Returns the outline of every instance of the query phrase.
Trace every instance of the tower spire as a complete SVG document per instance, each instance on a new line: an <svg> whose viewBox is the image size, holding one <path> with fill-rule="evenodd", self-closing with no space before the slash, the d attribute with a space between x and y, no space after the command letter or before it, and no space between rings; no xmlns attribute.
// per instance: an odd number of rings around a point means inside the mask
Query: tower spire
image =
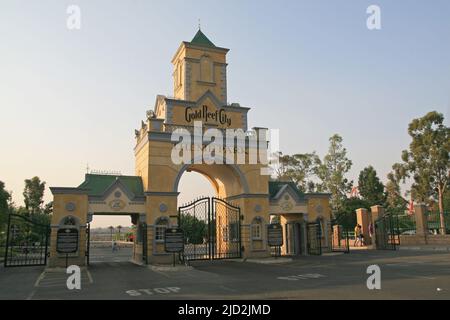
<svg viewBox="0 0 450 320"><path fill-rule="evenodd" d="M198 30L201 31L201 20L199 17L198 22Z"/></svg>

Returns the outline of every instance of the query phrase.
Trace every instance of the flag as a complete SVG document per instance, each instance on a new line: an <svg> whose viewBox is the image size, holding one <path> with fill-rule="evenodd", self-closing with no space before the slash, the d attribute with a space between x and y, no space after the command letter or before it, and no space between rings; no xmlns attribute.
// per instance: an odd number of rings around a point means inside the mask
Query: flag
<svg viewBox="0 0 450 320"><path fill-rule="evenodd" d="M408 214L410 215L414 214L414 203L412 197L409 203Z"/></svg>

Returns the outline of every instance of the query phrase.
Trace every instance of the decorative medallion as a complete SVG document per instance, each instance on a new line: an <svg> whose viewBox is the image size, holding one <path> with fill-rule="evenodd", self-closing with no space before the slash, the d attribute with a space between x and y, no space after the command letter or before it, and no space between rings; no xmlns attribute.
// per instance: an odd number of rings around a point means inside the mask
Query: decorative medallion
<svg viewBox="0 0 450 320"><path fill-rule="evenodd" d="M125 202L119 199L114 200L110 201L108 205L111 206L109 207L115 211L119 211L125 208L126 205Z"/></svg>
<svg viewBox="0 0 450 320"><path fill-rule="evenodd" d="M116 191L114 194L114 195L116 198L120 198L122 194L120 191Z"/></svg>
<svg viewBox="0 0 450 320"><path fill-rule="evenodd" d="M166 204L165 203L161 203L159 207L160 212L164 213L165 212L169 209L168 208Z"/></svg>
<svg viewBox="0 0 450 320"><path fill-rule="evenodd" d="M323 206L320 204L319 203L316 207L316 212L320 214L323 213Z"/></svg>
<svg viewBox="0 0 450 320"><path fill-rule="evenodd" d="M261 212L262 208L261 205L257 204L256 204L254 209L256 213L257 212Z"/></svg>
<svg viewBox="0 0 450 320"><path fill-rule="evenodd" d="M285 201L280 204L281 208L285 211L291 211L293 208L293 204L289 201Z"/></svg>
<svg viewBox="0 0 450 320"><path fill-rule="evenodd" d="M72 202L68 202L65 206L65 209L70 212L74 211L76 209L76 205Z"/></svg>

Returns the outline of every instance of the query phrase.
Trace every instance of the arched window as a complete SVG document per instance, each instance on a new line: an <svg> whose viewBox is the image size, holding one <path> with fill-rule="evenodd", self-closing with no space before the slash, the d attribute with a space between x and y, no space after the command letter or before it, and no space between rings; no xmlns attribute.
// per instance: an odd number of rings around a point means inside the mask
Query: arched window
<svg viewBox="0 0 450 320"><path fill-rule="evenodd" d="M206 82L213 82L213 67L211 59L207 56L203 56L200 60L200 80Z"/></svg>
<svg viewBox="0 0 450 320"><path fill-rule="evenodd" d="M251 236L252 240L262 240L263 236L263 219L260 217L255 217L252 222L251 227Z"/></svg>
<svg viewBox="0 0 450 320"><path fill-rule="evenodd" d="M155 234L154 236L156 241L159 242L164 242L164 234L169 225L169 219L166 217L161 217L157 219L155 223Z"/></svg>

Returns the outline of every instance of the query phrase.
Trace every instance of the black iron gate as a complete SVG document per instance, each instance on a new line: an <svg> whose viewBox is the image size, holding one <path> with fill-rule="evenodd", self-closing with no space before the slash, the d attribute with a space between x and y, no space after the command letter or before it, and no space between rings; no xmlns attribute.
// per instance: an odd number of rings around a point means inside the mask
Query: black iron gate
<svg viewBox="0 0 450 320"><path fill-rule="evenodd" d="M218 259L241 258L241 251L240 208L233 205L221 199L213 197L204 197L179 208L178 223L185 235L185 243L183 257L186 260L203 260Z"/></svg>
<svg viewBox="0 0 450 320"><path fill-rule="evenodd" d="M336 220L331 220L330 224L329 237L329 241L331 244L331 252L340 252L349 253L350 251L349 231L341 224Z"/></svg>
<svg viewBox="0 0 450 320"><path fill-rule="evenodd" d="M88 223L86 227L86 240L87 238L86 245L85 255L86 257L86 263L89 267L90 259L90 224Z"/></svg>
<svg viewBox="0 0 450 320"><path fill-rule="evenodd" d="M375 221L375 236L376 248L380 250L396 250L399 244L398 220L390 214L388 214L381 217Z"/></svg>
<svg viewBox="0 0 450 320"><path fill-rule="evenodd" d="M148 258L147 239L147 225L144 221L144 223L141 223L139 227L142 230L140 231L142 234L142 261L144 264L148 264Z"/></svg>
<svg viewBox="0 0 450 320"><path fill-rule="evenodd" d="M321 255L322 253L322 233L321 226L320 222L311 222L306 224L307 232L307 250L309 255Z"/></svg>
<svg viewBox="0 0 450 320"><path fill-rule="evenodd" d="M50 232L50 226L35 222L31 219L21 215L10 214L8 220L8 225L6 239L4 266L7 267L32 266L39 266L47 264L48 248L48 244Z"/></svg>

